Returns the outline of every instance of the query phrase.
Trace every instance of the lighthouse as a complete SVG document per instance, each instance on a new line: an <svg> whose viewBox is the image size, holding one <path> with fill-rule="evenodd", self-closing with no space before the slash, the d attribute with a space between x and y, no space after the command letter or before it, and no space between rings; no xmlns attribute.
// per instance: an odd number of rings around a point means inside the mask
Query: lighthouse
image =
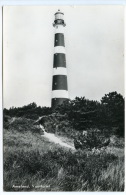
<svg viewBox="0 0 126 195"><path fill-rule="evenodd" d="M68 89L67 76L66 59L65 45L64 34L64 28L66 25L64 21L64 14L59 10L54 14L55 16L53 27L55 28L54 41L54 49L53 64L53 68L52 85L52 97L51 104L52 108L56 108L57 106L61 104L66 100L68 100Z"/></svg>

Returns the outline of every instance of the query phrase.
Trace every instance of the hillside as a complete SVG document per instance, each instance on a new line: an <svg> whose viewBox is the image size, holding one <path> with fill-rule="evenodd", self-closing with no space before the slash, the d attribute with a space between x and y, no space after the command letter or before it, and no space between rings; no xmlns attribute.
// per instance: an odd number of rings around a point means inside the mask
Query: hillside
<svg viewBox="0 0 126 195"><path fill-rule="evenodd" d="M30 119L23 117L13 117L6 115L4 118L4 132L3 136L4 140L4 190L7 191L124 191L124 138L118 138L115 136L111 136L111 141L109 145L105 148L88 150L74 150L55 142L56 141L50 139L44 135L42 129L35 123L37 119ZM73 136L71 137L70 135L58 130L59 125L58 123L57 131L54 136L63 141L62 142L66 143L70 146L74 147L73 142ZM47 127L52 121L49 115L49 119L45 121L45 129L49 129ZM70 125L66 123L66 129L70 129ZM51 133L50 132L46 132L46 135ZM70 130L73 132L74 136L74 130ZM63 123L63 119L61 122Z"/></svg>

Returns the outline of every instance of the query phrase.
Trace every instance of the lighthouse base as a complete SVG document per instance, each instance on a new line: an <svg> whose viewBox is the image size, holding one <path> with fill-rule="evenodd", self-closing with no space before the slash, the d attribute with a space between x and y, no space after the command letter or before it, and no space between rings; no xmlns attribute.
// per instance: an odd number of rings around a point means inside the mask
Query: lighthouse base
<svg viewBox="0 0 126 195"><path fill-rule="evenodd" d="M63 104L64 101L69 100L68 98L52 98L51 106L53 109L57 107L59 105Z"/></svg>

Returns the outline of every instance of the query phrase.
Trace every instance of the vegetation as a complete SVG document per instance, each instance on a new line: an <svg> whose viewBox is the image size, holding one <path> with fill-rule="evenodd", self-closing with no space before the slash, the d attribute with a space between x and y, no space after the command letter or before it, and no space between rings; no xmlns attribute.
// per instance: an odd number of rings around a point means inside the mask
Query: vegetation
<svg viewBox="0 0 126 195"><path fill-rule="evenodd" d="M23 117L31 119L38 119L39 116L48 115L52 113L52 112L51 108L45 107L37 107L37 104L33 102L33 103L27 105L22 107L12 107L8 110L9 109L4 108L4 115L9 115L11 117Z"/></svg>
<svg viewBox="0 0 126 195"><path fill-rule="evenodd" d="M82 98L77 97L73 100L67 101L56 109L56 111L63 114L67 113L69 121L71 121L73 128L79 131L87 130L91 128L97 128L103 131L108 131L108 134L115 134L119 136L124 136L124 99L121 94L119 94L116 92L112 92L108 94L107 95L106 93L104 97L102 97L101 102L85 99L85 97L80 97Z"/></svg>
<svg viewBox="0 0 126 195"><path fill-rule="evenodd" d="M8 130L4 130L4 190L7 191L124 191L124 166L123 151L121 156L117 155L123 150L121 147L119 153L115 152L115 144L111 151L103 149L93 149L89 151L85 150L80 150L74 151L64 148L57 144L52 143L43 137L40 137L39 132L34 133L30 129L24 132L20 130L16 120L12 123L15 123L13 130L9 127ZM27 125L31 123L30 119Z"/></svg>
<svg viewBox="0 0 126 195"><path fill-rule="evenodd" d="M4 109L4 132L3 136L4 140L4 190L7 191L124 191L124 98L116 92L112 92L102 97L100 102L89 100L84 97L77 97L73 100L70 100L61 105L54 110L47 107L39 107L34 103L18 108ZM41 116L41 122L47 132L55 133L67 142L69 140L75 143L75 148L78 149L74 151L51 142L46 138L42 136L42 131L39 126L36 125L36 120Z"/></svg>
<svg viewBox="0 0 126 195"><path fill-rule="evenodd" d="M85 132L77 134L79 135L75 137L74 142L75 148L78 149L80 148L84 150L87 149L92 150L90 149L96 148L100 148L108 146L110 142L110 138L105 137L105 134L104 134L97 130L94 129L91 131L92 130Z"/></svg>

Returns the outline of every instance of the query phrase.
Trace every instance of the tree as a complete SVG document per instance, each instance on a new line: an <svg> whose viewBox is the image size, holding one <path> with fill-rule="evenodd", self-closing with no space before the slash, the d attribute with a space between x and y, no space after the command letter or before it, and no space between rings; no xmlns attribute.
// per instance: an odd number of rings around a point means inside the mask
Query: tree
<svg viewBox="0 0 126 195"><path fill-rule="evenodd" d="M117 93L116 91L114 92L112 92L108 94L104 94L106 95L101 99L101 103L103 106L103 111L105 119L110 127L114 127L116 129L116 133L123 136L124 134L124 99L122 95Z"/></svg>
<svg viewBox="0 0 126 195"><path fill-rule="evenodd" d="M70 100L65 102L56 109L56 110L62 114L67 114L68 118L72 125L75 130L81 131L88 128L93 127L97 127L99 121L98 120L98 112L100 103L96 101L85 99L85 97L77 97L73 100Z"/></svg>

